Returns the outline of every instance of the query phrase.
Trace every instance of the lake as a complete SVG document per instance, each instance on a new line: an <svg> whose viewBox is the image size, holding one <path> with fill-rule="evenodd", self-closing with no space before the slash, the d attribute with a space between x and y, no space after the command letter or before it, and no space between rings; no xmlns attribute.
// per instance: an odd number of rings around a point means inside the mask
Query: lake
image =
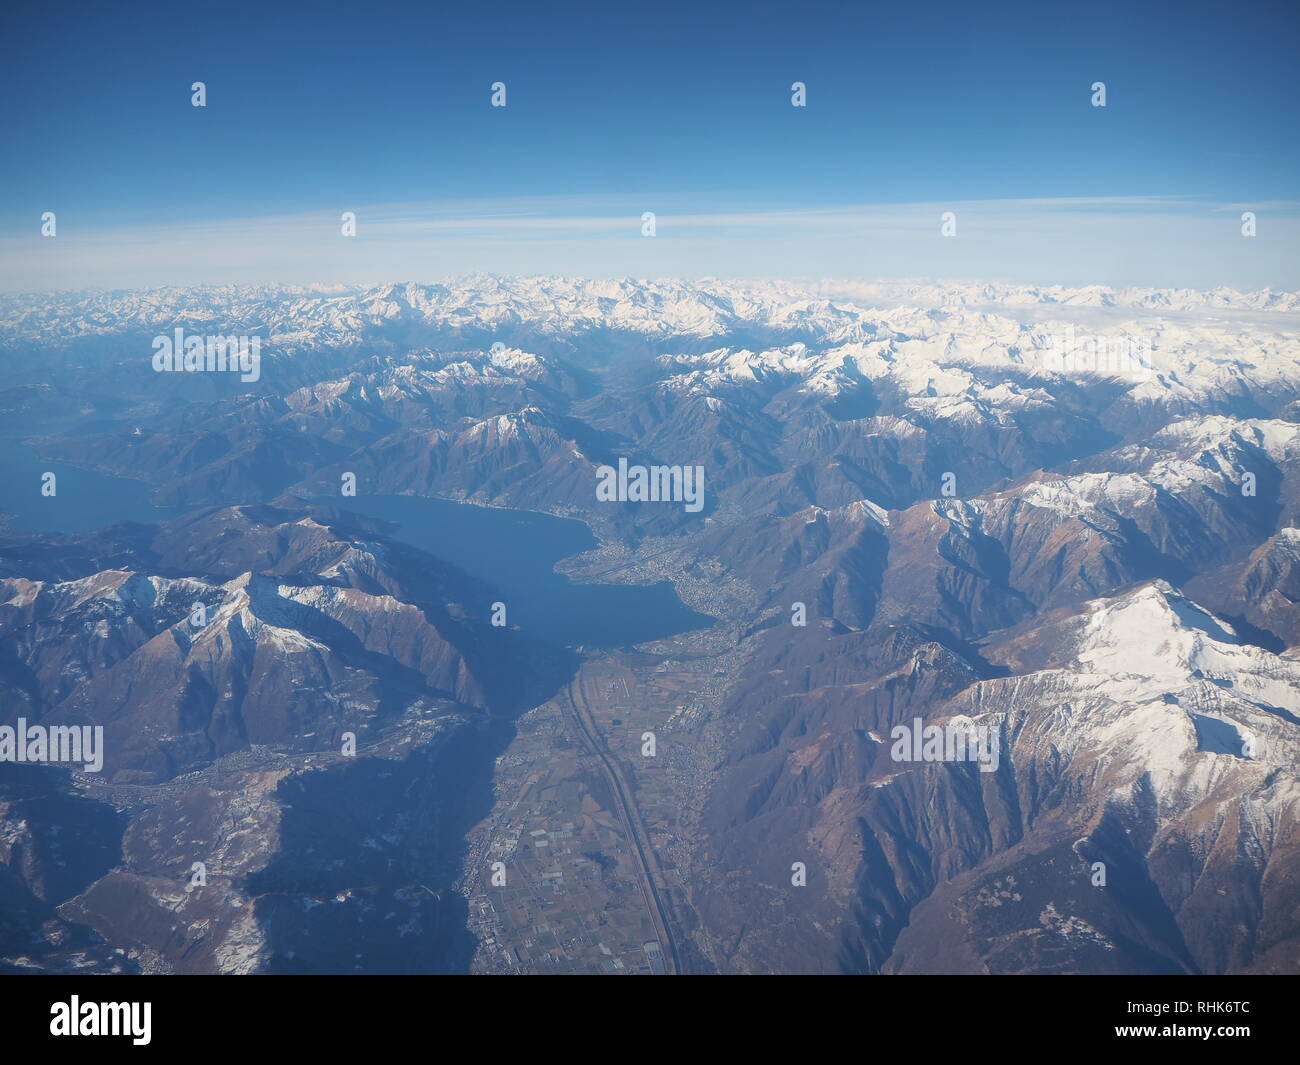
<svg viewBox="0 0 1300 1065"><path fill-rule="evenodd" d="M155 508L150 501L155 488L140 481L122 478L38 458L26 444L11 439L2 441L3 458L0 462L0 510L8 519L7 528L21 532L54 532L77 533L123 521L154 523L178 517L195 508L179 507ZM46 471L56 474L56 495L42 496L42 476Z"/></svg>
<svg viewBox="0 0 1300 1065"><path fill-rule="evenodd" d="M507 606L507 622L553 643L600 648L621 647L711 626L712 619L683 605L669 581L645 585L577 584L552 569L557 561L597 546L596 538L582 521L527 511L471 505L414 496L334 497L316 502L395 523L389 535L441 559L492 585ZM157 523L202 508L153 506L151 485L40 459L21 442L8 441L0 481L0 507L14 532L81 532L122 521ZM57 474L57 495L41 496L41 474L48 471Z"/></svg>
<svg viewBox="0 0 1300 1065"><path fill-rule="evenodd" d="M553 570L559 560L599 546L598 542L584 522L535 512L473 505L414 496L339 497L317 499L318 503L397 523L391 536L446 561L500 590L507 609L507 621L540 637L570 646L619 647L711 626L714 619L689 609L680 601L670 581L646 585L580 584Z"/></svg>

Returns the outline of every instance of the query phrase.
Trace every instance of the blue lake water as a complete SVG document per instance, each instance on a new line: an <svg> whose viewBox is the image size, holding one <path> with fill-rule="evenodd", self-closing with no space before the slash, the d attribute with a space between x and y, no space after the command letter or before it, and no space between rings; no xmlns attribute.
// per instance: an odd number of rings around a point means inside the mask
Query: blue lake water
<svg viewBox="0 0 1300 1065"><path fill-rule="evenodd" d="M578 584L552 570L556 561L595 547L598 543L584 522L534 512L477 506L408 495L346 498L331 497L317 502L396 524L388 535L437 557L489 583L507 606L507 622L552 642L601 648L620 647L710 626L713 620L686 607L666 580L652 585ZM0 475L0 510L12 532L81 532L123 521L154 523L178 517L195 508L152 506L153 487L147 484L39 459L26 445L7 440ZM41 495L41 477L44 472L55 472L58 492L52 498Z"/></svg>
<svg viewBox="0 0 1300 1065"><path fill-rule="evenodd" d="M557 643L598 647L619 647L711 626L713 619L686 608L668 581L647 585L579 584L552 570L556 561L598 546L596 538L582 521L528 511L478 506L412 496L360 496L351 498L325 497L316 502L397 523L391 536L444 560L500 589L507 608L507 622Z"/></svg>
<svg viewBox="0 0 1300 1065"><path fill-rule="evenodd" d="M38 458L30 448L18 441L3 441L3 461L0 465L0 511L7 519L7 527L15 531L62 532L77 533L123 521L154 523L181 516L191 508L178 507L158 508L149 503L155 488L140 481L116 477ZM42 475L47 472L56 474L56 495L42 495Z"/></svg>

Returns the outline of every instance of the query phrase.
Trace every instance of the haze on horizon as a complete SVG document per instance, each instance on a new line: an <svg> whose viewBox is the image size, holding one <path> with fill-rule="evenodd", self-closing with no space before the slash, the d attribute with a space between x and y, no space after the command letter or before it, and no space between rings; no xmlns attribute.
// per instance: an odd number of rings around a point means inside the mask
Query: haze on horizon
<svg viewBox="0 0 1300 1065"><path fill-rule="evenodd" d="M363 22L349 5L317 4L312 18L252 4L182 9L148 3L128 12L18 2L0 16L5 40L22 43L0 68L0 128L15 164L0 174L0 292L217 283L357 283L489 273L651 277L935 278L1075 285L1300 289L1300 162L1295 134L1297 16L1291 4L1088 5L1067 18L1027 2L979 12L953 2L891 9L820 1L795 7L763 1L746 7L746 16L681 4L547 7L508 2L470 11L378 2ZM1257 215L1257 236L1242 237L1242 212ZM956 214L955 236L939 236L944 211ZM356 214L356 237L341 236L343 212ZM56 238L40 233L46 211L57 216ZM1094 83L1106 83L1106 107L1092 106ZM645 211L656 214L655 237L641 236ZM795 82L806 86L806 107L791 106ZM192 85L205 83L205 107L192 106ZM505 85L505 106L492 107L493 85Z"/></svg>

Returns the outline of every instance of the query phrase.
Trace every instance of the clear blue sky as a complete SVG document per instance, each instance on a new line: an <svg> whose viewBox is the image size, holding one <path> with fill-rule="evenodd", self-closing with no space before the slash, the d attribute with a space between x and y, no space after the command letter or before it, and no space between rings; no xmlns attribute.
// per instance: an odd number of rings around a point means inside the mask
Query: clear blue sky
<svg viewBox="0 0 1300 1065"><path fill-rule="evenodd" d="M27 238L46 209L58 211L61 238L139 227L216 223L399 204L545 204L565 216L654 209L662 216L1055 198L1176 197L1212 209L1261 204L1286 213L1300 200L1297 124L1300 6L1294 3L726 3L309 3L9 3L0 18L0 235ZM507 82L508 107L489 107L489 84ZM808 108L790 107L791 82L807 82ZM1107 83L1108 107L1089 106L1090 84ZM207 84L208 107L190 107L190 84ZM519 258L502 254L503 272Z"/></svg>

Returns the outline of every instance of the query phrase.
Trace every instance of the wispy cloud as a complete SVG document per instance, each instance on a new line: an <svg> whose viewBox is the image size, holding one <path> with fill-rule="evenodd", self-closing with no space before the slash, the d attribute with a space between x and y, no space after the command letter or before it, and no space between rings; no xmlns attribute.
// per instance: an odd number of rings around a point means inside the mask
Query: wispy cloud
<svg viewBox="0 0 1300 1065"><path fill-rule="evenodd" d="M81 227L61 218L57 237L43 239L37 229L0 236L0 287L6 291L236 282L349 283L431 278L476 271L617 276L944 277L1073 284L1232 285L1243 288L1300 286L1295 249L1300 233L1300 203L1224 204L1190 197L1146 196L860 204L824 207L720 210L697 204L633 202L622 197L558 197L339 206L339 211L312 211L228 220ZM1249 209L1257 214L1258 236L1243 238L1235 215ZM357 236L341 235L342 211L356 212ZM956 215L956 235L940 236L940 215ZM644 211L655 212L656 236L641 236Z"/></svg>

